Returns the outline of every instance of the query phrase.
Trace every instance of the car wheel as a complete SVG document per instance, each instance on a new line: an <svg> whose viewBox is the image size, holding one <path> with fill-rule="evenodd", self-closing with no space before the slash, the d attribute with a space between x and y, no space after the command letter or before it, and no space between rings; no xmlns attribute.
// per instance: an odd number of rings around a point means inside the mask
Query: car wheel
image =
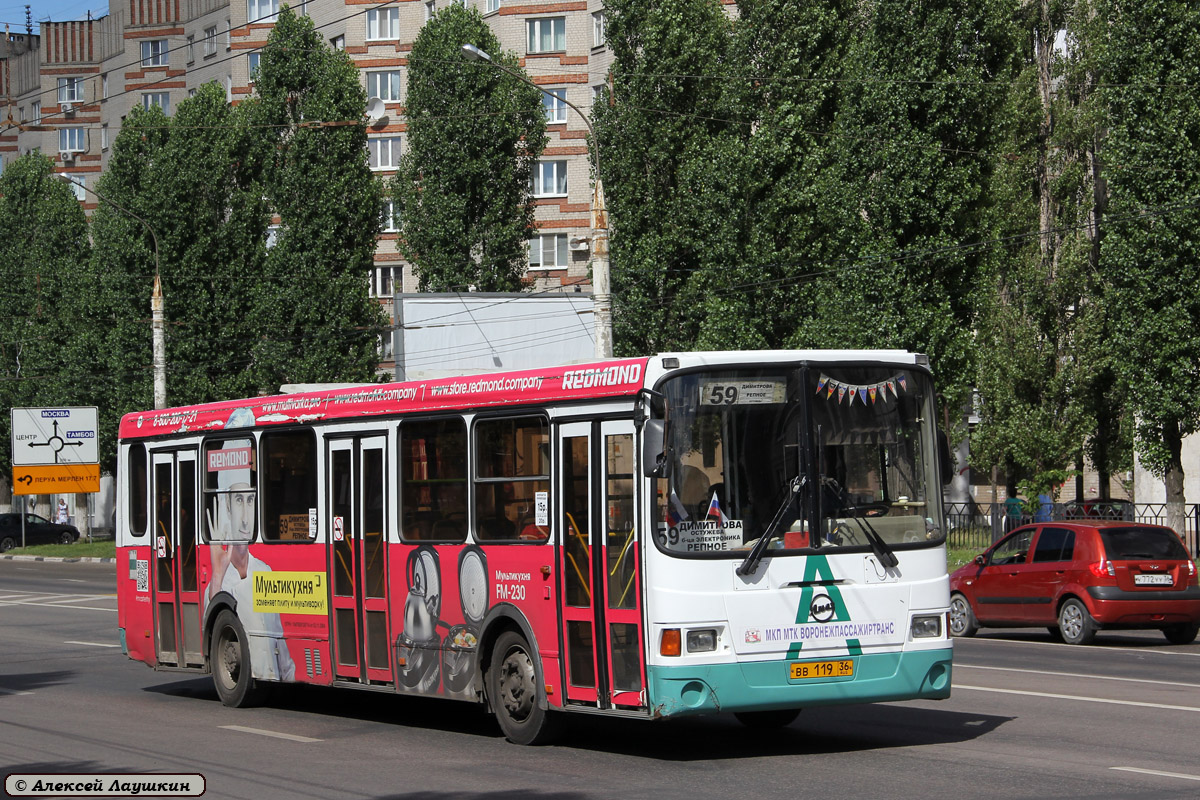
<svg viewBox="0 0 1200 800"><path fill-rule="evenodd" d="M1074 645L1083 645L1090 644L1094 639L1097 628L1094 620L1082 602L1075 598L1069 598L1060 608L1058 616L1058 627L1064 642Z"/></svg>
<svg viewBox="0 0 1200 800"><path fill-rule="evenodd" d="M1179 645L1188 644L1196 640L1198 633L1200 633L1200 623L1182 623L1168 626L1162 629L1163 634L1170 644Z"/></svg>
<svg viewBox="0 0 1200 800"><path fill-rule="evenodd" d="M7 552L15 548L16 542L12 536L3 536L0 540L0 553Z"/></svg>
<svg viewBox="0 0 1200 800"><path fill-rule="evenodd" d="M950 600L949 625L951 635L957 637L972 637L977 633L979 626L971 607L964 595L955 592Z"/></svg>
<svg viewBox="0 0 1200 800"><path fill-rule="evenodd" d="M214 685L223 704L230 707L242 708L256 705L261 699L262 694L259 686L253 677L248 642L244 629L235 613L227 609L220 612L214 625L210 642L210 656Z"/></svg>
<svg viewBox="0 0 1200 800"><path fill-rule="evenodd" d="M68 531L63 531L60 535L59 540L60 544L67 545L73 544L75 540L71 533Z"/></svg>
<svg viewBox="0 0 1200 800"><path fill-rule="evenodd" d="M515 744L536 745L548 743L557 736L561 722L560 715L538 706L536 670L531 649L523 636L513 631L506 631L500 635L492 652L491 665L487 676L488 698L498 722L506 738Z"/></svg>
<svg viewBox="0 0 1200 800"><path fill-rule="evenodd" d="M735 712L734 716L741 724L749 728L760 730L769 730L785 727L795 721L801 712L800 708L777 710L746 712Z"/></svg>

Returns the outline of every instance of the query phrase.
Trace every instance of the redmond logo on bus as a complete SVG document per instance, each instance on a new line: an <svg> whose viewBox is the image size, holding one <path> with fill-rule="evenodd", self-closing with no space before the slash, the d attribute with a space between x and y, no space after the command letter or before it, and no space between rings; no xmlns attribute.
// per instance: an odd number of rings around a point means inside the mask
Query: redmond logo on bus
<svg viewBox="0 0 1200 800"><path fill-rule="evenodd" d="M604 368L577 370L568 370L563 373L562 389L582 389L635 383L640 381L641 369L641 363L635 363Z"/></svg>
<svg viewBox="0 0 1200 800"><path fill-rule="evenodd" d="M209 472L233 469L242 469L250 467L252 459L250 447L215 450L209 450L208 455L208 468Z"/></svg>

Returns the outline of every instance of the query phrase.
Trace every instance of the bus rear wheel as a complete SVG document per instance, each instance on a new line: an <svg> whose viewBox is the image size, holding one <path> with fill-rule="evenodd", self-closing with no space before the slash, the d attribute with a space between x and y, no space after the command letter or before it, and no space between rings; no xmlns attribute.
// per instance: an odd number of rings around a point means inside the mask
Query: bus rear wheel
<svg viewBox="0 0 1200 800"><path fill-rule="evenodd" d="M775 729L785 727L795 721L801 713L801 709L783 709L779 710L744 712L735 712L734 716L740 723L749 728L762 730Z"/></svg>
<svg viewBox="0 0 1200 800"><path fill-rule="evenodd" d="M531 649L523 636L513 631L506 631L500 635L492 652L490 668L487 677L489 700L498 722L506 738L515 744L528 745L546 744L558 736L561 724L560 715L539 706L537 688L537 673Z"/></svg>
<svg viewBox="0 0 1200 800"><path fill-rule="evenodd" d="M210 656L214 685L223 704L230 707L240 708L256 705L261 698L261 690L252 675L248 640L244 629L235 613L227 609L220 612L213 627L210 643Z"/></svg>

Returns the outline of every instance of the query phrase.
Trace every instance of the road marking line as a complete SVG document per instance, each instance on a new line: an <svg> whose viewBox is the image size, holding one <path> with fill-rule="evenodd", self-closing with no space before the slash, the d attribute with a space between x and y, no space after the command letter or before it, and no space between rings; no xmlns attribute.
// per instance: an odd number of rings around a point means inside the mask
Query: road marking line
<svg viewBox="0 0 1200 800"><path fill-rule="evenodd" d="M1044 676L1053 676L1085 679L1104 680L1141 683L1189 688L1200 688L1200 684L1118 677L1036 670L979 665L963 664L957 661L953 663L955 669L962 668L1011 672Z"/></svg>
<svg viewBox="0 0 1200 800"><path fill-rule="evenodd" d="M1117 646L1103 645L1101 649L1105 652L1123 652L1141 655L1164 655L1200 657L1200 653L1175 650L1157 649L1157 645L1149 645L1141 647ZM1004 638L972 637L970 642L986 642L1062 648L1077 648L1081 646L1057 642L1028 641ZM1161 646L1167 646L1165 640Z"/></svg>
<svg viewBox="0 0 1200 800"><path fill-rule="evenodd" d="M1109 704L1182 711L1200 712L1200 707L1194 707L1100 698L1077 696L1020 690L1003 689L988 687L954 684L953 689L973 690L986 692L1068 700L1072 700L1096 703Z"/></svg>
<svg viewBox="0 0 1200 800"><path fill-rule="evenodd" d="M42 602L8 602L0 601L0 606L11 606L18 605L31 606L45 608L63 608L77 610L93 610L111 612L115 613L117 609L111 608L79 606L56 604L49 604Z"/></svg>
<svg viewBox="0 0 1200 800"><path fill-rule="evenodd" d="M90 646L108 648L113 648L120 647L120 644L77 641L65 641L64 644L69 644Z"/></svg>
<svg viewBox="0 0 1200 800"><path fill-rule="evenodd" d="M87 582L83 579L61 579L65 582L82 582L80 583Z"/></svg>
<svg viewBox="0 0 1200 800"><path fill-rule="evenodd" d="M323 741L319 739L307 737L279 732L234 725L220 726L223 729L246 733L254 734L304 743L311 743Z"/></svg>
<svg viewBox="0 0 1200 800"><path fill-rule="evenodd" d="M1153 770L1131 767L1110 767L1111 770L1122 771L1165 777L1176 778L1186 780L1200 781L1200 775L1195 775Z"/></svg>
<svg viewBox="0 0 1200 800"><path fill-rule="evenodd" d="M99 595L73 595L66 599L57 599L42 601L51 605L103 599L105 599L111 596L101 594Z"/></svg>

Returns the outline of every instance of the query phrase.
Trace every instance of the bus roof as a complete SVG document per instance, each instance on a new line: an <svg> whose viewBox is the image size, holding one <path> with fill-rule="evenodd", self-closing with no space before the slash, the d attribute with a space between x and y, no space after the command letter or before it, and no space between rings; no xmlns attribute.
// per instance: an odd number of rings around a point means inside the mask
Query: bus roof
<svg viewBox="0 0 1200 800"><path fill-rule="evenodd" d="M129 413L122 418L118 434L121 439L149 438L193 432L217 432L225 430L414 413L633 397L643 386L653 386L664 374L682 368L804 362L881 363L918 366L927 364L927 357L902 350L791 350L783 351L726 351L663 353L652 358L623 359L407 382L346 386L296 393Z"/></svg>
<svg viewBox="0 0 1200 800"><path fill-rule="evenodd" d="M192 432L213 431L423 412L571 401L584 401L634 395L643 387L648 358L637 358L409 382L373 384L220 402L125 414L118 429L120 439L148 438Z"/></svg>

